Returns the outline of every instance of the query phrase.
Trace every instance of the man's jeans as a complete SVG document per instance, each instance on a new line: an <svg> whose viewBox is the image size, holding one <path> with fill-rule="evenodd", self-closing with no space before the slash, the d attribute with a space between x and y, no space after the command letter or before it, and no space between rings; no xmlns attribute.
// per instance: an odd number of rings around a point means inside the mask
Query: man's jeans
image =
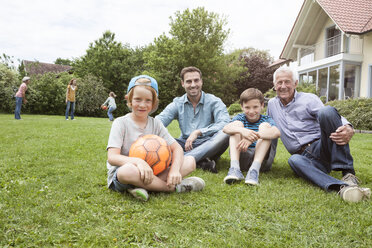
<svg viewBox="0 0 372 248"><path fill-rule="evenodd" d="M215 160L219 158L225 151L229 145L229 135L225 134L221 129L220 131L209 137L201 138L196 139L193 143L193 149L184 153L184 155L194 157L197 163L202 160L208 158ZM186 139L178 138L177 141L182 147L185 152L185 147Z"/></svg>
<svg viewBox="0 0 372 248"><path fill-rule="evenodd" d="M20 114L22 105L23 99L22 97L16 97L16 102L15 115L15 119L21 119Z"/></svg>
<svg viewBox="0 0 372 248"><path fill-rule="evenodd" d="M66 111L65 114L65 118L68 119L70 107L71 105L71 120L75 119L74 118L75 102L73 102L67 101Z"/></svg>
<svg viewBox="0 0 372 248"><path fill-rule="evenodd" d="M116 110L116 107L110 106L112 107L109 107L107 114L109 118L110 121L113 121L114 119L114 118L112 114L113 111Z"/></svg>
<svg viewBox="0 0 372 248"><path fill-rule="evenodd" d="M330 106L327 106L319 110L318 115L318 120L320 124L321 132L321 138L313 143L300 155L296 153L289 158L288 162L294 172L299 176L309 181L325 190L329 190L333 189L338 190L341 185L348 185L342 181L327 175L333 170L353 170L353 159L350 153L349 144L341 146L333 142L329 137L338 127L342 126L341 118L336 109Z"/></svg>

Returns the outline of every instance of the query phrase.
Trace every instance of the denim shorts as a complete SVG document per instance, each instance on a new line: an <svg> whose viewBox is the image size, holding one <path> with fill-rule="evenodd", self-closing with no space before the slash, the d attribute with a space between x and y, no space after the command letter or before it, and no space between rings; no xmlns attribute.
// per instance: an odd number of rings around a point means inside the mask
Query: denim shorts
<svg viewBox="0 0 372 248"><path fill-rule="evenodd" d="M255 148L247 148L249 149L245 152L241 152L240 154L240 158L239 163L240 161L240 167L242 171L248 171L253 161L255 153ZM276 152L276 143L274 148L272 145L271 145L265 156L260 169L261 172L265 172L270 170L272 166Z"/></svg>
<svg viewBox="0 0 372 248"><path fill-rule="evenodd" d="M117 169L114 173L112 182L109 187L112 190L119 192L124 192L128 190L129 189L134 188L134 186L130 184L123 184L118 181L117 176L117 171L118 171Z"/></svg>

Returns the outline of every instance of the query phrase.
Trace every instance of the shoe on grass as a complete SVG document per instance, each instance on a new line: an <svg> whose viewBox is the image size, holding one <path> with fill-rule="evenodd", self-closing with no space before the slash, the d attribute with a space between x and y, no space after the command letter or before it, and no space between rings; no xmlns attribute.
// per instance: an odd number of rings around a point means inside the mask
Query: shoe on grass
<svg viewBox="0 0 372 248"><path fill-rule="evenodd" d="M253 185L257 185L259 184L258 179L258 171L254 169L250 169L247 174L245 181L245 184Z"/></svg>
<svg viewBox="0 0 372 248"><path fill-rule="evenodd" d="M176 192L180 193L185 192L196 191L200 191L205 187L205 183L203 179L198 177L189 177L184 179L183 179L180 184L176 185Z"/></svg>
<svg viewBox="0 0 372 248"><path fill-rule="evenodd" d="M226 184L230 184L244 180L244 177L240 169L234 167L230 167L227 175L224 179L224 181Z"/></svg>
<svg viewBox="0 0 372 248"><path fill-rule="evenodd" d="M368 188L363 188L359 187L356 185L351 185L347 186L343 185L338 193L343 200L350 202L358 202L365 199L369 199L371 194L371 190Z"/></svg>
<svg viewBox="0 0 372 248"><path fill-rule="evenodd" d="M147 190L142 188L134 188L132 189L128 189L128 192L137 199L141 200L142 201L147 201L149 197Z"/></svg>
<svg viewBox="0 0 372 248"><path fill-rule="evenodd" d="M341 180L350 186L353 185L359 185L361 182L356 176L350 173L347 173Z"/></svg>

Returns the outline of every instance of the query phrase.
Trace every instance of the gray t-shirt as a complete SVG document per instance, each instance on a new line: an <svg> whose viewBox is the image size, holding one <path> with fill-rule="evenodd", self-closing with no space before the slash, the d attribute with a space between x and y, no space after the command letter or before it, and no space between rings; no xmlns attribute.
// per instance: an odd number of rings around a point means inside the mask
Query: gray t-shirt
<svg viewBox="0 0 372 248"><path fill-rule="evenodd" d="M120 154L128 156L130 147L138 138L140 136L148 134L154 134L164 138L168 145L174 144L175 140L168 132L162 123L162 122L150 116L148 118L147 124L145 128L141 128L133 121L131 117L131 113L130 113L123 116L115 119L112 125L110 133L108 142L107 149L112 147L121 149ZM109 187L112 182L113 176L115 172L119 167L111 165L107 160L108 177L107 181Z"/></svg>

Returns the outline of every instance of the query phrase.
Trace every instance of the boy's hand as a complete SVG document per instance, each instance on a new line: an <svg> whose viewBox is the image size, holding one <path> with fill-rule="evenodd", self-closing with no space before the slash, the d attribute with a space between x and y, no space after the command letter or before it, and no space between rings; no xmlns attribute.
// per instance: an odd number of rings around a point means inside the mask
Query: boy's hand
<svg viewBox="0 0 372 248"><path fill-rule="evenodd" d="M154 177L153 171L146 161L143 160L139 158L135 158L135 163L139 171L141 180L142 180L145 185L147 185L151 183Z"/></svg>
<svg viewBox="0 0 372 248"><path fill-rule="evenodd" d="M254 142L252 142L244 138L238 143L238 144L236 148L241 152L243 152L247 151L248 147Z"/></svg>
<svg viewBox="0 0 372 248"><path fill-rule="evenodd" d="M260 135L256 132L252 130L248 129L244 129L242 132L242 135L244 139L246 139L252 143L255 141L257 141L260 137Z"/></svg>
<svg viewBox="0 0 372 248"><path fill-rule="evenodd" d="M172 172L174 171L170 170L167 177L167 186L172 187L172 186L176 186L177 184L181 183L182 177L181 173L178 171Z"/></svg>

